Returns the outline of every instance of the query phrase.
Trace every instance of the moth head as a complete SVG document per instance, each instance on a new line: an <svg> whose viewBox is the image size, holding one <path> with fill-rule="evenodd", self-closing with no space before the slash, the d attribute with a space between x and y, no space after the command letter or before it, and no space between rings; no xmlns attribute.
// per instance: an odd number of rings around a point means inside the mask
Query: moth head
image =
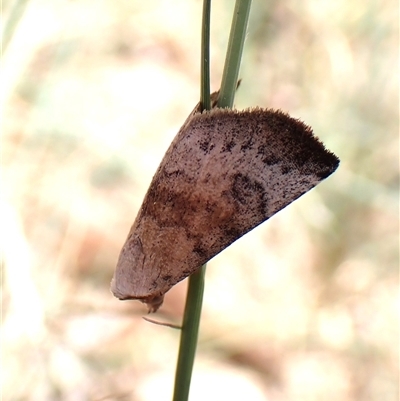
<svg viewBox="0 0 400 401"><path fill-rule="evenodd" d="M153 296L145 298L146 299L141 299L141 302L146 303L146 304L148 308L148 313L152 313L156 312L163 303L164 297L164 295L156 295L158 296Z"/></svg>

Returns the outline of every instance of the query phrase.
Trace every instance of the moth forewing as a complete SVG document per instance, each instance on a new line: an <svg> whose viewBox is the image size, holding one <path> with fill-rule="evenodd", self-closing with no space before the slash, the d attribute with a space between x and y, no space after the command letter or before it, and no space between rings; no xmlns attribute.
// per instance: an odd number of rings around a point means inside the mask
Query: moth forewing
<svg viewBox="0 0 400 401"><path fill-rule="evenodd" d="M171 287L194 272L202 265L239 238L308 191L335 171L339 163L338 158L332 153L314 136L310 127L280 111L257 108L240 111L216 108L201 114L196 107L173 140L153 178L140 210L121 252L112 283L112 291L119 299L138 299L148 304L150 311L155 311L162 303L163 296Z"/></svg>

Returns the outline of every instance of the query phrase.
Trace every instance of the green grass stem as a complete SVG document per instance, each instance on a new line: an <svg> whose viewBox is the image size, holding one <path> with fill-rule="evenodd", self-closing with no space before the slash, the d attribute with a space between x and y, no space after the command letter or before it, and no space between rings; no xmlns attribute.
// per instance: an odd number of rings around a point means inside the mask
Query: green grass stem
<svg viewBox="0 0 400 401"><path fill-rule="evenodd" d="M177 365L175 377L175 381L173 401L184 401L188 400L192 373L196 351L202 304L204 289L204 279L207 265L203 265L196 273L190 275L182 327ZM210 40L210 28L211 0L204 0L203 7L201 44L201 79L200 102L202 111L211 109L210 92L210 72L209 68L210 54L209 46Z"/></svg>
<svg viewBox="0 0 400 401"><path fill-rule="evenodd" d="M201 46L201 85L200 102L202 111L211 109L210 92L210 27L211 5L211 0L204 0L203 7L202 27Z"/></svg>
<svg viewBox="0 0 400 401"><path fill-rule="evenodd" d="M206 264L195 273L190 276L181 334L178 359L175 378L173 401L188 401L191 379L197 344L203 298ZM236 89L241 58L251 2L251 0L237 0L231 30L220 95L218 101L218 107L232 107ZM201 79L200 102L202 111L211 109L210 92L210 53L209 49L210 37L210 22L211 0L204 0L203 6L202 29L201 62Z"/></svg>
<svg viewBox="0 0 400 401"><path fill-rule="evenodd" d="M205 266L202 266L198 271L190 276L182 328L177 367L176 371L173 401L188 401L192 373L197 344L203 296L205 271Z"/></svg>
<svg viewBox="0 0 400 401"><path fill-rule="evenodd" d="M223 74L221 85L220 94L218 100L218 107L225 108L231 108L233 105L235 93L236 92L240 65L244 44L247 28L248 20L251 4L251 0L236 0L230 35L228 45Z"/></svg>

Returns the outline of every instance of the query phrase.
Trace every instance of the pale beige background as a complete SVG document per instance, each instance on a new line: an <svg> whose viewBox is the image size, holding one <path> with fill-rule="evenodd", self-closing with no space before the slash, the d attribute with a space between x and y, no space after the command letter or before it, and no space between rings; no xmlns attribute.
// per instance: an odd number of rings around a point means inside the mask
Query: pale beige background
<svg viewBox="0 0 400 401"><path fill-rule="evenodd" d="M68 1L30 0L4 53L2 64L2 181L1 220L3 253L2 388L4 400L123 400L146 401L171 399L179 332L142 321L146 309L141 303L116 301L109 291L109 284L119 251L164 151L199 97L199 74L201 2L194 0L138 0ZM305 121L342 160L338 171L328 180L209 262L199 344L190 400L396 401L398 394L398 83L396 68L398 56L397 1L258 1L254 0L241 70L242 84L236 99L237 108L256 106L280 108ZM234 1L214 1L212 12L212 88L219 88ZM172 322L181 322L186 282L170 291L157 319ZM11 1L3 2L5 21L10 14Z"/></svg>

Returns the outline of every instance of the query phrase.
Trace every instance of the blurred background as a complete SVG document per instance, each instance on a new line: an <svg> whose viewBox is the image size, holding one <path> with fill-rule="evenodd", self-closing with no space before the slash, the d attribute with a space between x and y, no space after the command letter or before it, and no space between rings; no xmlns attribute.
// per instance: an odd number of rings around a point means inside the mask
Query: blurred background
<svg viewBox="0 0 400 401"><path fill-rule="evenodd" d="M199 99L200 32L202 3L198 0L106 0L100 1L78 0L4 0L3 7L4 27L2 73L2 183L1 216L3 265L2 338L2 389L4 400L50 401L111 400L147 401L171 399L180 332L142 320L148 310L139 301L122 302L111 296L109 285L119 253L151 179L171 140ZM242 83L235 102L238 109L254 106L280 108L312 126L317 136L342 159L335 175L225 250L208 264L203 314L190 400L312 401L317 400L397 401L398 397L398 301L399 234L398 75L398 1L374 1L274 0L253 2L241 68ZM233 1L221 0L212 5L211 62L212 90L219 88L234 5ZM162 309L152 318L177 324L181 322L186 290L186 280L169 291Z"/></svg>

